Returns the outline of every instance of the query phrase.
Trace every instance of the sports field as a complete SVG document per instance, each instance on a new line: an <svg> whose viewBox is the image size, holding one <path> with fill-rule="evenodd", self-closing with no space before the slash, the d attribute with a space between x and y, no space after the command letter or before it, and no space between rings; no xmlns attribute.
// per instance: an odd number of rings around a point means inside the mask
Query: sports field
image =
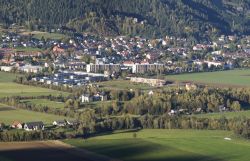
<svg viewBox="0 0 250 161"><path fill-rule="evenodd" d="M6 105L0 104L0 123L4 123L9 125L9 124L13 123L13 121L27 122L38 121L42 121L47 124L52 124L53 121L57 120L61 120L66 119L65 117L49 114L37 112L30 111L26 110L18 109L13 108Z"/></svg>
<svg viewBox="0 0 250 161"><path fill-rule="evenodd" d="M172 80L182 82L188 81L193 82L207 84L215 85L232 86L245 86L250 87L250 69L246 69L244 70L232 70L228 71L210 72L198 73L186 74L174 75L170 75L166 76L167 81L168 80Z"/></svg>
<svg viewBox="0 0 250 161"><path fill-rule="evenodd" d="M84 149L115 158L121 159L125 161L249 161L250 155L249 151L250 149L250 142L245 140L236 138L231 132L227 131L189 130L161 130L156 129L152 130L143 130L136 133L137 137L133 137L134 132L126 132L122 131L114 134L109 134L88 139L86 142L81 139L64 140L65 142ZM223 139L228 136L233 139L230 141Z"/></svg>

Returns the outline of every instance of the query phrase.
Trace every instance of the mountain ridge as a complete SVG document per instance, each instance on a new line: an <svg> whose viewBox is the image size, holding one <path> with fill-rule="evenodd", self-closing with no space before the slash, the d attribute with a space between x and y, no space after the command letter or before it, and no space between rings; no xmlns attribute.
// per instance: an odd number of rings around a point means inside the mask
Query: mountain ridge
<svg viewBox="0 0 250 161"><path fill-rule="evenodd" d="M9 0L11 1L0 0L0 22L6 25L16 23L20 25L24 25L31 29L46 30L60 26L65 25L69 27L75 28L80 32L91 32L103 35L142 35L148 37L157 37L169 35L185 37L202 38L219 34L250 34L250 0L163 0L134 0L130 1L126 0Z"/></svg>

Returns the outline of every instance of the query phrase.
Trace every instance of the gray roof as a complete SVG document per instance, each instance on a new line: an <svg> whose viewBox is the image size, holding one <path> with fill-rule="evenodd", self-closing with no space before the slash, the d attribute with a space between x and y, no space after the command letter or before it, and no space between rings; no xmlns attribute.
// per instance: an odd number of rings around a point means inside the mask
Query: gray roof
<svg viewBox="0 0 250 161"><path fill-rule="evenodd" d="M25 123L25 126L26 124L29 129L33 129L34 127L38 127L42 128L44 126L43 122L39 121L40 122L29 122Z"/></svg>

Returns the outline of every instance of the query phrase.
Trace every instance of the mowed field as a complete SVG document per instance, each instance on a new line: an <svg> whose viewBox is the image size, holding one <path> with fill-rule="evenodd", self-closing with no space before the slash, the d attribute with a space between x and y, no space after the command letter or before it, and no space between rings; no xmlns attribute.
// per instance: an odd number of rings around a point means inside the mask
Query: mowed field
<svg viewBox="0 0 250 161"><path fill-rule="evenodd" d="M58 95L60 94L67 95L68 93L63 92L49 89L37 87L24 85L18 84L13 82L13 81L16 77L19 74L0 72L0 99L1 97L16 96L33 96L50 95Z"/></svg>
<svg viewBox="0 0 250 161"><path fill-rule="evenodd" d="M46 39L50 39L59 40L65 38L67 38L67 36L62 34L56 33L52 33L42 32L38 32L36 33L35 33L33 37L38 39L42 39L42 36L46 41Z"/></svg>
<svg viewBox="0 0 250 161"><path fill-rule="evenodd" d="M43 113L31 111L19 109L16 109L3 104L0 104L0 123L4 123L9 125L13 123L13 121L27 122L38 121L42 121L46 124L52 124L53 121L58 120L62 120L67 119L66 117L55 115Z"/></svg>
<svg viewBox="0 0 250 161"><path fill-rule="evenodd" d="M13 83L0 83L0 97L17 96L34 96L51 95L58 95L63 94L61 95L66 95L68 94L60 91L58 91L44 88L29 86Z"/></svg>
<svg viewBox="0 0 250 161"><path fill-rule="evenodd" d="M33 38L40 39L42 39L42 36L46 41L46 39L50 39L59 40L65 38L69 37L68 36L58 33L50 33L46 32L36 31L28 32L30 31L26 31L20 34L25 35L33 35Z"/></svg>
<svg viewBox="0 0 250 161"><path fill-rule="evenodd" d="M68 143L77 147L83 148L97 153L124 160L125 161L249 161L250 155L249 151L250 149L250 142L246 140L235 138L232 132L226 131L190 130L163 130L156 129L152 130L144 130L137 132L137 137L133 138L133 132L126 132L122 131L114 134L109 134L101 136L97 136L84 141L81 139L77 139L65 140L64 142ZM223 138L229 137L233 139L229 142Z"/></svg>
<svg viewBox="0 0 250 161"><path fill-rule="evenodd" d="M13 82L13 81L16 77L17 76L21 75L19 74L12 73L2 72L0 70L0 83L6 83Z"/></svg>
<svg viewBox="0 0 250 161"><path fill-rule="evenodd" d="M166 76L167 81L168 80L172 80L182 82L188 81L198 83L208 84L215 85L234 86L245 86L250 87L250 69L243 69L241 70L232 70L228 71L210 72L198 73L186 74L174 75L170 75Z"/></svg>
<svg viewBox="0 0 250 161"><path fill-rule="evenodd" d="M13 82L12 81L16 78L17 74L10 73L0 72L0 98L2 97L15 96L32 96L53 95L60 95L58 94L68 95L68 93L42 88L17 84ZM65 117L37 112L30 111L26 110L18 109L13 108L6 105L0 104L0 122L2 122L6 124L10 124L14 121L26 122L35 121L42 121L47 124L51 124L53 121L57 120L61 120L65 119ZM48 103L52 104L50 101Z"/></svg>

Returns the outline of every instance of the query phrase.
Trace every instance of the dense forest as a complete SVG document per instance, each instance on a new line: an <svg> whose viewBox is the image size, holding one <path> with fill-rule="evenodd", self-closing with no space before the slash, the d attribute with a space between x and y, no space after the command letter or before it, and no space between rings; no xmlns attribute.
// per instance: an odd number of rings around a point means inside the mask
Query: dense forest
<svg viewBox="0 0 250 161"><path fill-rule="evenodd" d="M119 34L128 35L143 35L147 37L158 37L168 35L180 36L184 37L203 38L210 36L214 36L218 34L250 34L250 26L250 0L7 0L0 0L0 22L5 26L15 23L19 25L24 25L31 29L36 29L50 31L50 29L66 25L66 26L74 28L78 31L83 32L93 32L105 35L115 35Z"/></svg>

